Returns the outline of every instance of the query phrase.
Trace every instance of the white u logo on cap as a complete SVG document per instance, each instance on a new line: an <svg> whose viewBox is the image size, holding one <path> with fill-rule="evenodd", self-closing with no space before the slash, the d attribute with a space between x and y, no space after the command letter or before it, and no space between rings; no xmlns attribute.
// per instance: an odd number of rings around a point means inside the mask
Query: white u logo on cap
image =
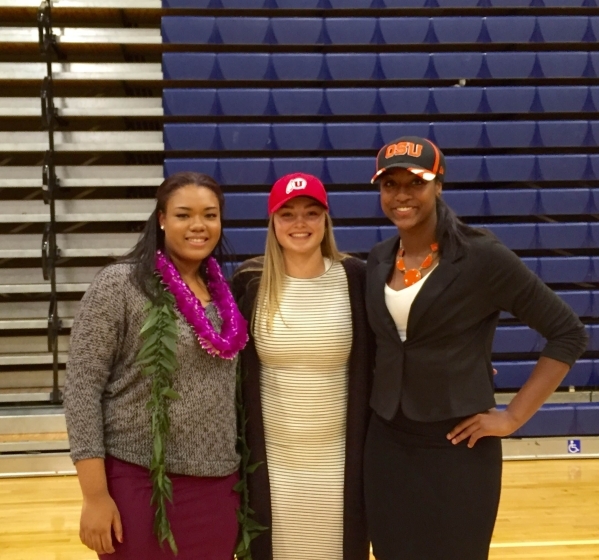
<svg viewBox="0 0 599 560"><path fill-rule="evenodd" d="M286 194L290 194L293 190L302 190L306 188L308 182L303 178L299 177L297 178L291 179L288 183L286 187Z"/></svg>

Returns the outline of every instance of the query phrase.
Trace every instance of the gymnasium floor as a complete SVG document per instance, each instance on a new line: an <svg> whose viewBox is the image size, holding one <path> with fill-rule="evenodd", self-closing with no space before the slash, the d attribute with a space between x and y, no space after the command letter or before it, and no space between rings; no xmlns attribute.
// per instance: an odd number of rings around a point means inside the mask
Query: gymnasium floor
<svg viewBox="0 0 599 560"><path fill-rule="evenodd" d="M581 459L575 460L505 462L503 494L490 559L495 560L599 560L599 460ZM80 507L80 491L75 477L50 477L46 478L0 479L0 559L5 560L96 560L96 556L80 544L78 537L78 523Z"/></svg>

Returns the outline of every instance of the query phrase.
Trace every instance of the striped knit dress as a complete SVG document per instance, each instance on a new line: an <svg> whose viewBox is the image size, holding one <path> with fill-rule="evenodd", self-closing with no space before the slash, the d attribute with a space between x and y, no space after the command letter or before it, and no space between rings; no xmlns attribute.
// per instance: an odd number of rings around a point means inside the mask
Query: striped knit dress
<svg viewBox="0 0 599 560"><path fill-rule="evenodd" d="M279 313L275 317L272 331L267 331L265 318L258 313L255 328L256 349L261 362L261 395L272 505L273 560L342 560L344 473L348 379L348 363L352 340L352 323L347 280L343 265L328 261L324 275L309 279L286 278Z"/></svg>

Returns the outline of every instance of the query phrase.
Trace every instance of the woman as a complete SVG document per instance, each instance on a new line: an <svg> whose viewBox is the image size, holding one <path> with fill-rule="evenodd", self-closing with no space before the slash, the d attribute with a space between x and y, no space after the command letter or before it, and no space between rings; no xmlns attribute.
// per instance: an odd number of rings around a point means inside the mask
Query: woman
<svg viewBox="0 0 599 560"><path fill-rule="evenodd" d="M367 262L367 309L377 343L376 364L371 402L374 412L368 432L365 454L365 489L369 531L376 560L436 560L440 558L479 560L487 559L500 496L502 455L500 437L507 436L522 426L551 394L586 347L586 332L574 312L496 238L462 224L440 198L446 166L443 154L431 141L417 137L404 137L383 147L377 157L377 171L372 182L379 182L382 210L398 229L398 234L374 247ZM491 360L492 340L501 310L509 312L542 334L548 341L528 381L504 411L495 409Z"/></svg>
<svg viewBox="0 0 599 560"><path fill-rule="evenodd" d="M249 478L249 494L256 521L271 529L256 538L252 545L253 560L367 560L369 554L362 489L362 453L367 424L371 369L371 341L364 302L365 266L361 261L341 254L336 248L325 189L315 176L294 172L278 180L271 190L268 202L269 223L264 257L245 262L234 275L233 290L243 314L252 325L250 341L242 357L244 368L244 401L248 418L246 435L253 462L264 462Z"/></svg>
<svg viewBox="0 0 599 560"><path fill-rule="evenodd" d="M172 559L178 547L178 560L232 560L237 534L236 510L240 498L233 488L238 479L237 433L235 403L236 357L247 341L247 325L237 308L214 255L219 256L223 242L221 220L224 204L223 192L212 178L198 173L176 173L158 187L156 206L137 245L123 261L103 268L86 293L72 331L64 401L71 451L83 493L80 536L83 543L103 557L125 560Z"/></svg>

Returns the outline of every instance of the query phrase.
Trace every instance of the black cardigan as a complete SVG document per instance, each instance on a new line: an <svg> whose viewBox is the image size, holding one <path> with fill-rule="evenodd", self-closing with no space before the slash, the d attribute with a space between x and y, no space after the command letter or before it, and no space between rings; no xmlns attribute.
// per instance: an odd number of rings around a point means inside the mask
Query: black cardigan
<svg viewBox="0 0 599 560"><path fill-rule="evenodd" d="M365 306L365 264L356 258L348 258L342 261L347 276L352 319L353 339L349 361L349 370L343 520L343 560L367 560L369 556L369 543L367 534L363 493L363 449L370 412L368 403L371 387L374 341L368 325ZM272 527L272 516L269 477L265 445L260 386L260 364L252 336L242 353L242 363L244 371L243 396L248 419L246 430L247 441L251 451L250 463L264 462L253 474L247 475L251 508L255 511L254 520L267 527ZM232 286L233 293L242 313L247 320L251 320L261 273L250 269L261 265L259 258L242 263L233 278ZM254 560L273 560L271 531L267 531L254 540L251 547Z"/></svg>
<svg viewBox="0 0 599 560"><path fill-rule="evenodd" d="M367 305L370 322L376 336L376 365L371 405L377 414L387 420L392 420L401 408L405 416L414 420L429 422L472 415L495 407L491 358L493 338L501 310L506 310L548 339L541 355L572 365L585 350L588 338L584 326L573 311L550 289L510 250L489 234L471 238L466 246L452 255L442 255L438 265L415 298L409 313L406 342L402 342L385 303L384 286L394 265L399 239L395 236L375 246L368 257L367 270Z"/></svg>

